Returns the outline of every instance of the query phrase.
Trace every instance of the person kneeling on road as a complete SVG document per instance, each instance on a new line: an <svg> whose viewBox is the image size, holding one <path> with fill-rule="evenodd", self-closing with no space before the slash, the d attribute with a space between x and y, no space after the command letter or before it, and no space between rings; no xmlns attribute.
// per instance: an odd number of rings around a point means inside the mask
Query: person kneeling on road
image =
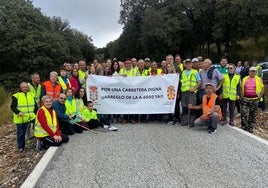
<svg viewBox="0 0 268 188"><path fill-rule="evenodd" d="M98 119L97 117L97 113L93 108L93 102L91 101L90 100L87 104L87 108L85 108L82 112L82 117L85 119L82 121L86 122L87 125L89 129L91 129L99 127L103 127L105 129L112 131L117 131L118 129L118 128L111 126L109 122L107 120L103 119Z"/></svg>
<svg viewBox="0 0 268 188"><path fill-rule="evenodd" d="M57 117L56 112L52 107L51 109L52 103L52 99L50 96L46 95L42 97L43 106L40 107L37 112L36 119L35 127L34 131L34 135L37 139L37 143L36 147L38 151L41 151L42 149L46 149L50 146L59 146L63 143L67 143L69 141L69 137L66 135L62 134L60 130L59 129L59 123Z"/></svg>
<svg viewBox="0 0 268 188"><path fill-rule="evenodd" d="M202 116L195 120L194 123L195 126L203 126L207 125L208 127L209 133L215 133L217 128L217 124L218 124L222 116L220 105L220 101L218 96L214 93L214 88L213 84L209 83L208 82L205 86L205 89L206 95L204 95L202 100L202 104L197 106L193 106L192 104L189 104L187 108L196 110L201 109L203 110L203 112Z"/></svg>

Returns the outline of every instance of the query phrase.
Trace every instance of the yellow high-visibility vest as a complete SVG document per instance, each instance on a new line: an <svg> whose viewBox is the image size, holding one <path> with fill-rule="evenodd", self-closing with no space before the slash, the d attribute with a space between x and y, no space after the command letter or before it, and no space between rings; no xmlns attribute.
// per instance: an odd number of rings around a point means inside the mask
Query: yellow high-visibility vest
<svg viewBox="0 0 268 188"><path fill-rule="evenodd" d="M255 75L256 87L256 93L257 95L260 99L261 102L263 99L261 95L260 97L260 95L262 88L263 86L264 88L262 81L260 77L256 76ZM243 78L241 86L242 90L241 88L242 93L241 94L242 98L244 95L244 90L245 84L249 77L250 76L247 76Z"/></svg>
<svg viewBox="0 0 268 188"><path fill-rule="evenodd" d="M186 70L182 72L181 77L181 90L182 92L189 91L191 87L192 88L195 87L197 85L196 74L198 74L197 70L193 69L192 68L190 74L187 78L186 71Z"/></svg>
<svg viewBox="0 0 268 188"><path fill-rule="evenodd" d="M240 80L240 75L236 74L233 77L231 81L230 82L229 74L224 74L223 77L224 75L224 80L222 88L222 93L223 99L227 99L228 98L233 101L235 101L237 96L237 85L239 84Z"/></svg>
<svg viewBox="0 0 268 188"><path fill-rule="evenodd" d="M57 118L55 110L53 110L52 117L51 116L51 115L48 110L47 110L45 106L43 106L38 110L42 109L44 111L46 119L46 121L51 130L55 133L57 129ZM42 127L39 121L38 120L37 116L36 118L34 132L34 136L39 138L43 138L44 137L49 136L49 135Z"/></svg>
<svg viewBox="0 0 268 188"><path fill-rule="evenodd" d="M129 70L127 71L124 67L122 70L121 68L119 74L123 76L131 77L132 76L137 76L138 74L138 72L136 68L132 68Z"/></svg>
<svg viewBox="0 0 268 188"><path fill-rule="evenodd" d="M13 121L15 124L26 123L32 121L35 117L34 109L35 107L35 102L34 98L31 93L27 92L26 94L22 92L17 92L19 93L15 93L13 96L17 98L17 108L21 113L22 111L23 115L22 117L18 116L18 114L13 113Z"/></svg>
<svg viewBox="0 0 268 188"><path fill-rule="evenodd" d="M28 83L29 88L29 92L31 93L35 100L38 107L40 106L40 102L41 90L41 86L39 83L36 89L32 84Z"/></svg>
<svg viewBox="0 0 268 188"><path fill-rule="evenodd" d="M61 76L60 77L59 75L58 80L62 88L62 89L64 93L67 88L66 84ZM71 88L71 84L68 78L67 79L68 84L67 82L68 86L69 84L69 88Z"/></svg>
<svg viewBox="0 0 268 188"><path fill-rule="evenodd" d="M67 115L71 115L71 116L76 114L77 112L77 107L76 100L74 99L72 99L71 103L67 100L65 101L66 113Z"/></svg>

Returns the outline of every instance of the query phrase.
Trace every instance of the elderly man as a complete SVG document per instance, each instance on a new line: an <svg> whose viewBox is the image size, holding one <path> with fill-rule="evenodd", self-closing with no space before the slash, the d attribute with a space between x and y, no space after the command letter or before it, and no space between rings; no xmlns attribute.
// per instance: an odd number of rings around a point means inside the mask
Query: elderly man
<svg viewBox="0 0 268 188"><path fill-rule="evenodd" d="M31 122L34 121L35 117L35 113L37 112L37 106L33 96L32 95L28 90L29 90L28 85L25 81L20 84L20 91L16 93L12 96L11 110L13 111L13 122L16 124L17 128L17 140L18 148L19 152L23 152L25 148L25 137L27 129Z"/></svg>
<svg viewBox="0 0 268 188"><path fill-rule="evenodd" d="M249 75L242 79L241 90L241 128L251 133L253 133L253 129L256 123L256 119L258 112L258 103L263 100L262 97L264 93L264 87L262 79L256 75L257 67L253 66L249 68Z"/></svg>
<svg viewBox="0 0 268 188"><path fill-rule="evenodd" d="M199 96L199 100L201 100L204 93L206 83L212 83L216 93L222 86L224 81L224 77L223 76L216 68L212 66L212 61L209 59L205 59L203 62L202 67L204 68L200 71L201 83L201 88Z"/></svg>

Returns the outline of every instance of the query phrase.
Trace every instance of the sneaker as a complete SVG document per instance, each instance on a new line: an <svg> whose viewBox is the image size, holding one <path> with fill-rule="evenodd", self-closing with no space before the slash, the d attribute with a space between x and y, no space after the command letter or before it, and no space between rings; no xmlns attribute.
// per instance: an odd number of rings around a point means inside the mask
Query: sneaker
<svg viewBox="0 0 268 188"><path fill-rule="evenodd" d="M240 117L241 115L239 112L238 115L237 113L235 117Z"/></svg>
<svg viewBox="0 0 268 188"><path fill-rule="evenodd" d="M110 131L117 131L119 129L113 126L109 126L108 129Z"/></svg>
<svg viewBox="0 0 268 188"><path fill-rule="evenodd" d="M212 127L210 128L208 133L211 134L216 133L216 129Z"/></svg>
<svg viewBox="0 0 268 188"><path fill-rule="evenodd" d="M21 148L17 151L19 151L19 153L25 152L23 151L25 150Z"/></svg>
<svg viewBox="0 0 268 188"><path fill-rule="evenodd" d="M132 120L129 121L133 124L136 124L137 122L136 121L132 119Z"/></svg>
<svg viewBox="0 0 268 188"><path fill-rule="evenodd" d="M228 123L226 122L228 121L224 120L222 122L221 120L221 125L224 126Z"/></svg>
<svg viewBox="0 0 268 188"><path fill-rule="evenodd" d="M103 125L104 130L105 129L107 129L111 126L107 125Z"/></svg>
<svg viewBox="0 0 268 188"><path fill-rule="evenodd" d="M172 125L173 123L173 121L167 121L166 124L168 125Z"/></svg>
<svg viewBox="0 0 268 188"><path fill-rule="evenodd" d="M125 119L121 121L121 124L125 124L128 123L127 120L125 120Z"/></svg>
<svg viewBox="0 0 268 188"><path fill-rule="evenodd" d="M38 152L42 150L42 141L38 139L37 138L36 148Z"/></svg>
<svg viewBox="0 0 268 188"><path fill-rule="evenodd" d="M234 126L234 124L235 126L234 121L230 121L229 125L232 126Z"/></svg>

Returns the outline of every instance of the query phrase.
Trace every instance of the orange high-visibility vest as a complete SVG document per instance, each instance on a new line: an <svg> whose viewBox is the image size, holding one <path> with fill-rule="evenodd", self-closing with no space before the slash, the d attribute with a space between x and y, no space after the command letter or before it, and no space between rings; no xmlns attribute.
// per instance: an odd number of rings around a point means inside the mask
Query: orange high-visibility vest
<svg viewBox="0 0 268 188"><path fill-rule="evenodd" d="M212 93L211 97L208 103L207 102L207 95L204 95L203 98L202 102L203 108L203 115L207 115L211 109L215 107L215 104L217 96L216 94ZM222 116L221 109L217 112L219 114L220 120Z"/></svg>
<svg viewBox="0 0 268 188"><path fill-rule="evenodd" d="M58 98L61 91L61 86L60 84L56 84L55 87L52 85L51 81L46 81L41 85L45 86L46 94L47 95L53 98L53 99L57 99Z"/></svg>

